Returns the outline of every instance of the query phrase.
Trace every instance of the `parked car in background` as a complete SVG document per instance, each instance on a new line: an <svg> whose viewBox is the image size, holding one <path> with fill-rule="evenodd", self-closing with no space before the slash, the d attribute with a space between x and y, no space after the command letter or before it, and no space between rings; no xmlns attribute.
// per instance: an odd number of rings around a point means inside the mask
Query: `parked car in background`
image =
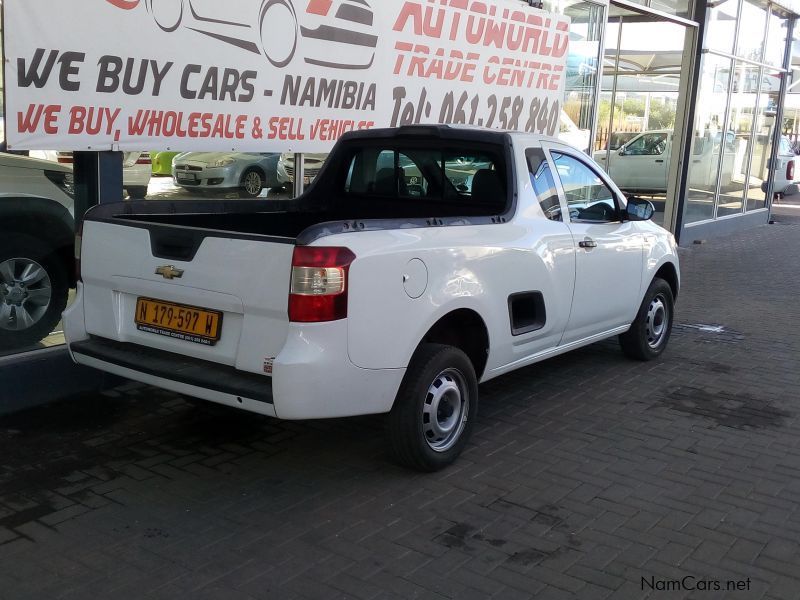
<svg viewBox="0 0 800 600"><path fill-rule="evenodd" d="M657 195L667 193L668 175L673 142L673 130L664 129L644 132L636 135L616 150L608 151L604 150L596 151L593 155L595 161L603 167L619 187L626 192ZM719 149L721 133L716 134L695 138L692 152L689 184L700 188L716 186ZM729 150L733 147L736 138L732 131L726 137L727 148L723 160L722 181L731 182L735 154Z"/></svg>
<svg viewBox="0 0 800 600"><path fill-rule="evenodd" d="M132 199L144 199L148 191L148 187L152 174L152 166L149 152L124 152L123 157L123 188ZM31 151L29 156L63 164L73 165L73 153L68 151Z"/></svg>
<svg viewBox="0 0 800 600"><path fill-rule="evenodd" d="M63 318L70 352L76 362L160 387L287 421L386 413L388 446L397 461L425 472L440 469L453 462L466 445L479 408L479 383L596 341L618 336L623 352L636 360L655 360L669 342L680 279L676 241L670 233L651 222L653 204L626 197L585 153L556 139L515 132L435 126L349 132L340 138L321 173L301 198L296 201L143 202L94 206L84 222L80 261L82 278L75 301Z"/></svg>
<svg viewBox="0 0 800 600"><path fill-rule="evenodd" d="M74 190L71 166L18 155L0 153L0 349L21 348L35 343L49 335L60 320L67 303L69 289L74 286Z"/></svg>
<svg viewBox="0 0 800 600"><path fill-rule="evenodd" d="M672 130L657 130L639 134L616 150L610 152L601 150L594 153L593 157L606 170L617 185L624 191L643 193L665 193L667 188L667 177L672 137Z"/></svg>
<svg viewBox="0 0 800 600"><path fill-rule="evenodd" d="M165 151L151 151L150 154L152 165L152 174L156 176L172 176L172 160L181 153L177 152Z"/></svg>
<svg viewBox="0 0 800 600"><path fill-rule="evenodd" d="M304 155L304 184L309 185L318 175L328 156L326 153L308 153ZM280 156L277 171L278 180L282 186L288 186L294 183L295 167L295 154L285 153Z"/></svg>
<svg viewBox="0 0 800 600"><path fill-rule="evenodd" d="M257 198L265 188L281 187L281 183L277 176L277 166L281 154L275 153L211 152L191 152L178 155L173 160L172 176L176 185L196 191L222 194L236 192L243 198Z"/></svg>
<svg viewBox="0 0 800 600"><path fill-rule="evenodd" d="M787 195L792 195L798 193L800 184L800 156L796 155L788 138L783 135L779 142L778 155L772 163L774 174L773 194L778 196ZM766 192L767 182L763 182L761 187L762 191Z"/></svg>

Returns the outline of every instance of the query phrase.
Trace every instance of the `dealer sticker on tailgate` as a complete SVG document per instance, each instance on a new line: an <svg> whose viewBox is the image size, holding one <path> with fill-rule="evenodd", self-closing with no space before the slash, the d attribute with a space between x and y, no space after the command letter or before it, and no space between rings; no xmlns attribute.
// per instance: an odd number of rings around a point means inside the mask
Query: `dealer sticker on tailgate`
<svg viewBox="0 0 800 600"><path fill-rule="evenodd" d="M138 298L137 303L135 321L138 330L196 343L212 346L220 339L223 313L193 306L182 305L148 298Z"/></svg>

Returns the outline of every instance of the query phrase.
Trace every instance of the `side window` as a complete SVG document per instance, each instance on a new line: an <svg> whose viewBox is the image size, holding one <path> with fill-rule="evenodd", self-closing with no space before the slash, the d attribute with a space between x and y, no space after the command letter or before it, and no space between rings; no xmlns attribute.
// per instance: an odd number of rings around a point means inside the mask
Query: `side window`
<svg viewBox="0 0 800 600"><path fill-rule="evenodd" d="M668 133L654 133L640 136L625 146L625 154L632 155L660 155L664 153L666 148Z"/></svg>
<svg viewBox="0 0 800 600"><path fill-rule="evenodd" d="M526 149L526 155L531 183L536 196L546 217L554 221L563 221L560 202L549 163L543 151L537 148Z"/></svg>
<svg viewBox="0 0 800 600"><path fill-rule="evenodd" d="M615 222L619 221L618 209L613 192L600 178L595 172L584 163L572 156L555 152L551 152L556 167L556 171L562 185L571 219L580 221L603 222Z"/></svg>
<svg viewBox="0 0 800 600"><path fill-rule="evenodd" d="M789 141L785 138L781 138L779 146L779 154L785 156L793 154Z"/></svg>

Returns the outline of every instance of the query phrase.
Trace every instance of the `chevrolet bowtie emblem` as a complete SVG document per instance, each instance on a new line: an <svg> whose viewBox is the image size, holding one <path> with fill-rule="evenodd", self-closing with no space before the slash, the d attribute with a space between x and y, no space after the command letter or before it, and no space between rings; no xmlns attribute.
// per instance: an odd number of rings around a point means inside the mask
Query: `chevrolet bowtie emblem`
<svg viewBox="0 0 800 600"><path fill-rule="evenodd" d="M160 266L155 270L155 274L163 276L165 279L170 280L183 277L184 270L178 269L170 264L165 266Z"/></svg>

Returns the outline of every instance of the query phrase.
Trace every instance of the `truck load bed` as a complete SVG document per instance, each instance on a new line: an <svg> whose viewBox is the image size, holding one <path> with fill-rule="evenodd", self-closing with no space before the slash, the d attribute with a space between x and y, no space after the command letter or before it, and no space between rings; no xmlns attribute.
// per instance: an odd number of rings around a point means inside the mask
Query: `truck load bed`
<svg viewBox="0 0 800 600"><path fill-rule="evenodd" d="M505 182L512 181L513 163L508 156L503 134L496 132L473 132L468 136L455 129L432 144L429 137L423 142L400 132L391 135L378 133L368 138L360 137L352 143L341 142L307 192L295 200L254 200L141 201L102 205L93 209L86 217L90 220L123 223L138 227L160 226L197 229L298 240L299 244L309 243L323 234L357 229L396 228L487 222L510 211L512 195Z"/></svg>

